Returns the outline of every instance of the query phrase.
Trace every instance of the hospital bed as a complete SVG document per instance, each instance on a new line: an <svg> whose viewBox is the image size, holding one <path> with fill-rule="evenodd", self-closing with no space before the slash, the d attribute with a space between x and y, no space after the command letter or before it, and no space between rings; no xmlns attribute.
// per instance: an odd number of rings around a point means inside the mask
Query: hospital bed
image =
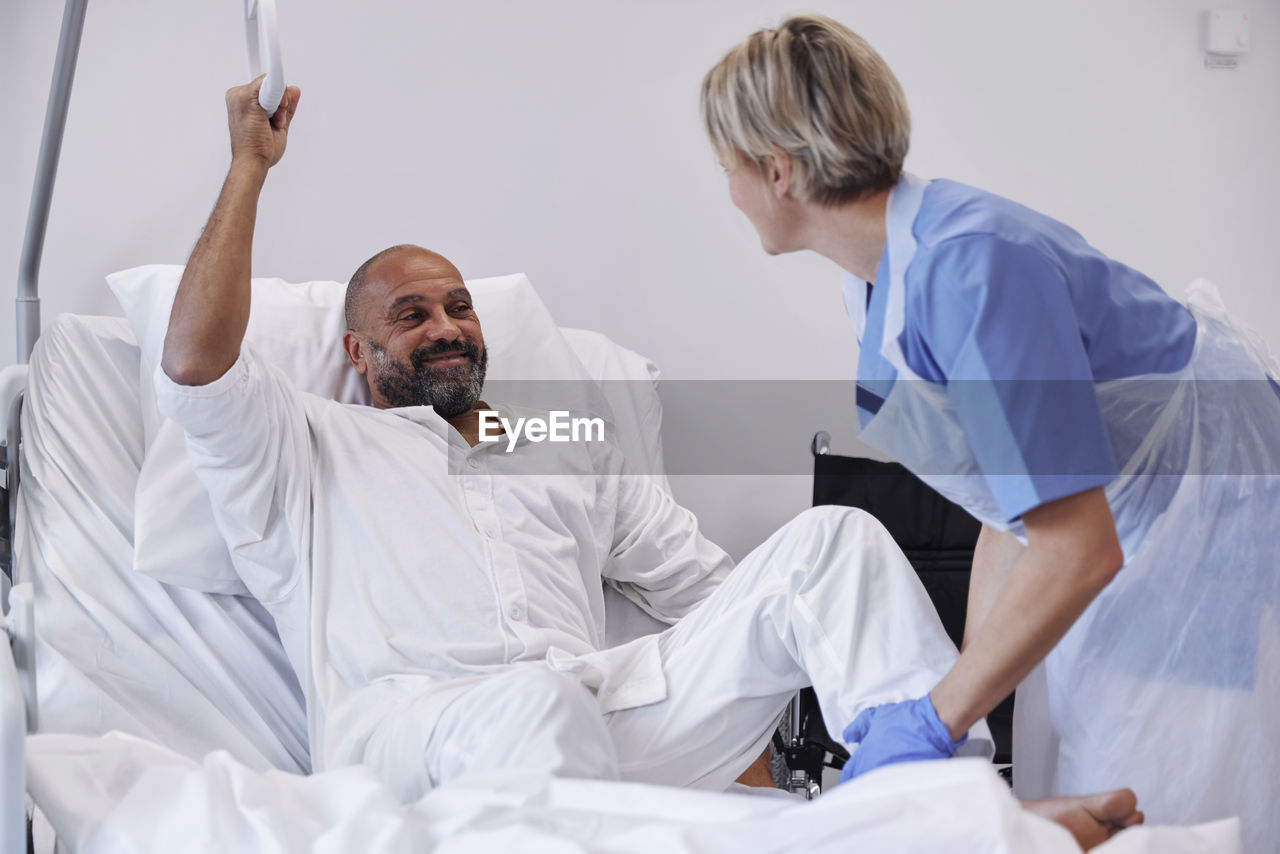
<svg viewBox="0 0 1280 854"><path fill-rule="evenodd" d="M268 616L250 597L198 591L156 580L158 569L183 574L184 566L156 567L138 560L146 514L178 513L182 540L160 545L188 549L187 561L206 560L219 543L199 540L199 520L166 476L179 466L147 399L149 315L168 313L158 288L176 286L179 267L147 267L111 277L129 319L64 315L46 327L33 354L21 407L15 540L16 588L34 608L17 626L17 651L39 694L38 734L27 738L29 790L69 851L237 850L270 852L299 850L322 838L319 850L431 850L446 843L467 850L722 851L837 850L855 838L871 850L923 848L964 840L973 850L1072 851L1061 830L1018 810L1005 786L981 760L959 760L931 768L902 766L835 789L812 802L688 791L630 784L510 777L438 789L417 805L399 805L371 773L357 767L310 774L301 696ZM612 406L622 411L655 385L649 363L593 333L554 328L522 275L471 282L478 313L485 317L492 341L491 371L518 363L528 371L552 355L592 368ZM249 344L269 354L272 309L291 317L286 334L303 353L338 318L340 283L312 283L296 289L306 298L255 302ZM20 749L25 726L9 718L4 735ZM523 330L532 332L542 356L522 346ZM651 425L661 413L636 410L631 417ZM268 280L259 286L280 293L284 283ZM1183 850L1175 846L1121 850Z"/></svg>
<svg viewBox="0 0 1280 854"><path fill-rule="evenodd" d="M871 851L934 848L1054 852L1075 850L1060 829L1019 810L1006 787L981 760L957 760L932 768L899 766L840 787L811 802L613 783L509 777L440 788L416 805L399 805L371 773L356 767L310 775L301 696L267 614L250 598L162 583L135 550L144 516L159 506L146 496L155 474L170 510L184 503L164 476L175 468L162 423L148 426L146 321L135 307L155 303L155 282L175 284L178 268L149 267L112 277L119 295L140 282L128 319L63 315L45 328L31 360L21 412L15 535L16 598L35 606L16 626L17 653L39 693L38 734L26 738L30 793L69 851L227 850L276 852L315 847L319 850L430 850L446 845L463 850L739 851L842 850L855 840ZM639 377L602 386L618 410L633 404L617 393L654 388L650 364L593 333L548 329L523 276L472 282L478 313L485 317L494 345L491 370L518 359L528 370L539 360L519 342L520 330L534 328L544 356L550 332L555 348L606 378ZM313 328L337 322L339 283L310 283L303 303L256 302L248 340L261 352L272 352L265 318L274 307L293 316L287 334L307 353L303 306L328 294L334 301ZM1124 850L1233 850L1229 828L1218 829L1221 847L1205 847L1203 833ZM182 543L194 561L218 544L191 546L200 525L187 509L183 513ZM22 824L22 782L8 780L6 809ZM24 724L4 721L6 744L22 749ZM6 850L22 850L21 834L10 834ZM651 423L660 413L636 411L636 420ZM510 332L515 350L497 345Z"/></svg>
<svg viewBox="0 0 1280 854"><path fill-rule="evenodd" d="M856 841L869 848L938 846L960 834L985 850L1071 851L1063 831L1019 810L998 780L976 759L937 769L898 767L830 793L799 817L791 799L772 801L623 784L503 778L438 790L416 805L396 804L376 779L359 767L310 775L302 697L268 614L224 576L221 589L200 590L174 583L222 566L221 541L210 540L197 482L186 477L179 435L156 414L149 381L179 269L146 266L111 277L126 318L63 315L41 332L34 280L85 2L68 2L19 290L19 363L0 377L7 423L5 500L14 589L4 575L6 643L0 649L0 852L25 850L27 791L52 823L65 850L431 850L446 842L455 850L567 849L633 851L822 850ZM471 283L493 347L489 371L496 380L593 380L613 412L641 427L627 453L649 458L643 466L661 480L660 412L653 365L594 332L559 329L521 275ZM340 371L341 284L330 282L289 286L272 280L256 290L248 340L310 391L358 401L359 383ZM608 620L613 640L653 628L612 596ZM1229 828L1218 830L1219 850L1231 851Z"/></svg>
<svg viewBox="0 0 1280 854"><path fill-rule="evenodd" d="M180 471L185 451L171 425L159 422L144 381L154 363L142 352L127 319L63 315L46 328L33 353L19 421L22 482L16 496L15 565L21 620L15 628L28 686L38 669L39 718L32 704L27 712L42 730L94 734L115 730L157 741L193 758L221 748L255 769L309 770L302 697L269 618L253 599L228 592L203 592L168 583L226 570L211 516L200 517L198 484ZM492 342L490 365L498 382L518 364L526 381L574 359L592 366L602 378L653 381L648 362L591 332L553 328L524 276L509 276L469 283ZM320 340L341 323L342 284L310 282L285 299L255 305L249 340L260 352L281 354L286 335L299 347L297 364L341 366L338 334L328 337L328 354ZM176 285L180 267L135 270L123 279L143 283L133 306L150 308L156 293L150 284ZM643 621L611 597L611 633ZM341 397L359 399L359 386L341 373L333 375ZM270 331L272 315L292 317L275 342ZM323 371L312 370L301 382L326 383ZM32 646L30 606L40 615ZM286 287L273 281L258 283L258 289Z"/></svg>

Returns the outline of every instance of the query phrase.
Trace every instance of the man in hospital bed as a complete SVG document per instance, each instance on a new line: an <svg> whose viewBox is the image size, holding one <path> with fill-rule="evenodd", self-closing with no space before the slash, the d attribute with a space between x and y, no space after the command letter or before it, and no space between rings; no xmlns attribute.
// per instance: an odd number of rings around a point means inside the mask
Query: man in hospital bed
<svg viewBox="0 0 1280 854"><path fill-rule="evenodd" d="M614 444L594 439L571 443L480 441L480 411L520 415L480 400L487 357L482 330L459 271L439 254L415 247L392 247L361 265L348 289L345 349L370 386L373 406L344 405L302 393L242 343L250 308L250 261L257 202L268 171L280 159L300 92L292 86L269 121L251 84L227 92L233 162L210 220L192 253L176 297L156 383L158 404L187 433L188 447L245 585L271 612L305 693L314 769L364 762L406 801L464 774L523 769L562 775L724 789L758 756L790 695L812 682L826 718L841 727L868 706L919 696L947 671L956 655L910 566L880 524L859 510L810 509L733 567L726 554L699 534L694 517L648 478L630 474ZM1043 805L1044 810L1100 836L1141 819L1128 791ZM607 579L670 629L605 650L602 579Z"/></svg>

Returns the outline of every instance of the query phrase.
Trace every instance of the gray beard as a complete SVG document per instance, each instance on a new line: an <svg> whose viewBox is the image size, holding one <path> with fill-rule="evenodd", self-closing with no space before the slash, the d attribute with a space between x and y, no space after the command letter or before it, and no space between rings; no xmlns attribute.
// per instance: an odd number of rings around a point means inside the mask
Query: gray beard
<svg viewBox="0 0 1280 854"><path fill-rule="evenodd" d="M441 417L449 419L471 410L480 400L487 367L487 349L482 349L469 342L461 342L461 346L444 346L434 345L417 349L411 354L409 366L393 361L380 346L370 344L380 371L374 382L376 389L390 407L417 406L432 406ZM428 360L432 356L454 351L463 352L472 359L470 363L446 368L433 368Z"/></svg>

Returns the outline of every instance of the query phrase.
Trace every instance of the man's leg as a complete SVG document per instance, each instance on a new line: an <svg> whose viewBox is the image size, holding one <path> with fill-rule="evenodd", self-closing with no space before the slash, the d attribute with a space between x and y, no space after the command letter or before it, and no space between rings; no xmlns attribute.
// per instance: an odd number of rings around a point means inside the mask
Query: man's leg
<svg viewBox="0 0 1280 854"><path fill-rule="evenodd" d="M441 713L430 733L423 733L421 720L414 714L413 702L386 718L369 741L363 762L372 766L404 802L417 800L431 788L468 774L496 771L513 772L544 772L563 777L618 779L619 773L613 742L603 723L596 698L574 678L534 665L513 668L483 679L451 702Z"/></svg>
<svg viewBox="0 0 1280 854"><path fill-rule="evenodd" d="M612 713L605 718L616 743L623 779L723 789L758 755L789 697L802 686L813 684L830 731L836 734L865 706L914 698L928 692L958 656L914 571L883 526L867 513L847 508L826 507L806 511L751 553L705 603L658 638L670 694L662 703Z"/></svg>

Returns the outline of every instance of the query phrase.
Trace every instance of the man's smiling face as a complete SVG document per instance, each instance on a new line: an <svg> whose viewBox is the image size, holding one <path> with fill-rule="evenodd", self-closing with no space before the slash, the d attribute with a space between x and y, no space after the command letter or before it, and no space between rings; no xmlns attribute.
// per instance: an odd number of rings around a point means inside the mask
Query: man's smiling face
<svg viewBox="0 0 1280 854"><path fill-rule="evenodd" d="M418 247L401 247L376 257L366 270L351 321L353 325L343 340L355 369L367 378L375 407L384 408L421 405L431 405L446 420L471 410L479 400L488 361L482 333L469 293L458 270L445 257Z"/></svg>

